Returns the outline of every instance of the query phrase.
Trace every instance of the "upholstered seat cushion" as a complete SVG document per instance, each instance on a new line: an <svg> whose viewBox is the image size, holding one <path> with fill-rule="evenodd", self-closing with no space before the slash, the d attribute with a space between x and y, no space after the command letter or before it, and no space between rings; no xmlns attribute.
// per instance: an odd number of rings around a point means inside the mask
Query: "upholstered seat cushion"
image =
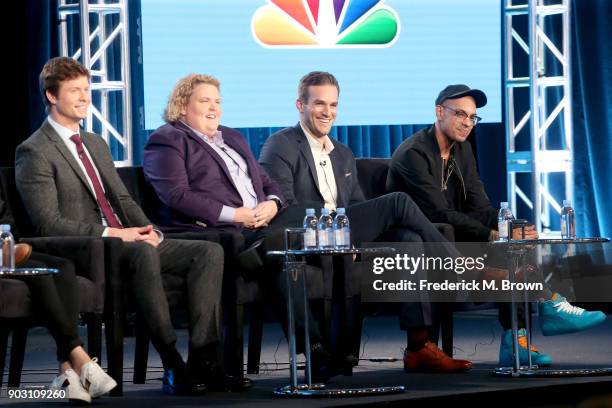
<svg viewBox="0 0 612 408"><path fill-rule="evenodd" d="M97 300L99 296L99 291L95 284L90 280L81 276L77 276L77 280L79 291L79 311L82 313L100 313L98 302Z"/></svg>
<svg viewBox="0 0 612 408"><path fill-rule="evenodd" d="M29 316L31 312L31 306L30 291L25 283L18 280L5 278L0 278L0 318L21 318Z"/></svg>

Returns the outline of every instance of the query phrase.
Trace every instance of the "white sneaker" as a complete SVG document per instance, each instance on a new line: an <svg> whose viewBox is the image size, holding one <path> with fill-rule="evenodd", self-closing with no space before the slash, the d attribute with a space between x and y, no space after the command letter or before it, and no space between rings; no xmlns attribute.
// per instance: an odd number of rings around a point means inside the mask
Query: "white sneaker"
<svg viewBox="0 0 612 408"><path fill-rule="evenodd" d="M109 392L117 386L116 381L103 371L101 367L97 363L97 358L93 358L92 360L81 367L80 380L83 387L87 390L92 398L97 398Z"/></svg>
<svg viewBox="0 0 612 408"><path fill-rule="evenodd" d="M81 403L91 403L91 396L81 383L79 377L74 370L68 369L62 374L56 377L52 382L49 387L50 390L57 390L66 389L66 396L69 400L69 401Z"/></svg>

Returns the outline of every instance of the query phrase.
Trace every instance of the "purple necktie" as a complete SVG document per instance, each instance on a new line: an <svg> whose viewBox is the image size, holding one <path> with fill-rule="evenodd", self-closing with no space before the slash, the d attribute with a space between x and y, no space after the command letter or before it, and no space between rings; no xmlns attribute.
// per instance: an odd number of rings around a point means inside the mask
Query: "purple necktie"
<svg viewBox="0 0 612 408"><path fill-rule="evenodd" d="M92 183L94 190L97 202L109 226L115 228L123 228L119 220L113 211L109 202L105 194L100 181L89 158L85 152L81 137L77 134L75 134L70 137L71 141L75 143L79 157L85 168L87 174Z"/></svg>

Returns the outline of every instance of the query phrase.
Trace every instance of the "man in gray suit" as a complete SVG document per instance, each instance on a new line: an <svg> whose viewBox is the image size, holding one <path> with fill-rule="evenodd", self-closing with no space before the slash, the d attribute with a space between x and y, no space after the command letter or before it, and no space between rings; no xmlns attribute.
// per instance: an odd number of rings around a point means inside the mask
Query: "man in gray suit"
<svg viewBox="0 0 612 408"><path fill-rule="evenodd" d="M69 57L53 58L45 64L40 75L41 92L49 115L40 128L18 147L16 153L16 180L19 191L34 226L40 235L83 235L121 238L123 242L120 258L122 269L128 270L134 302L151 335L153 344L160 354L164 368L163 390L168 393L200 393L208 389L233 389L242 387L242 382L225 375L217 361L217 349L221 340L221 291L223 268L223 250L218 244L201 241L164 240L161 232L155 230L139 206L133 201L117 173L107 145L100 136L80 129L80 121L86 117L91 102L90 89L90 72L82 65ZM175 345L177 339L170 320L169 309L162 283L162 274L177 274L185 277L190 320L189 357L186 366Z"/></svg>
<svg viewBox="0 0 612 408"><path fill-rule="evenodd" d="M406 193L392 193L366 201L359 184L354 155L348 147L328 136L337 114L339 87L336 77L326 72L311 72L302 78L299 85L296 106L300 114L300 122L295 126L281 130L268 138L261 151L260 162L273 179L278 183L288 204L328 208L332 211L344 207L351 222L352 241L358 245L362 242L373 241L394 229L399 234L416 232L424 242L448 242L426 217ZM403 308L400 318L400 326L408 331L408 345L404 358L404 367L406 371L458 372L470 369L472 365L469 361L452 359L429 340L429 327L432 321L431 315L423 308L416 314L412 306ZM395 235L391 240L402 241L402 235ZM449 252L456 253L452 245L448 244Z"/></svg>

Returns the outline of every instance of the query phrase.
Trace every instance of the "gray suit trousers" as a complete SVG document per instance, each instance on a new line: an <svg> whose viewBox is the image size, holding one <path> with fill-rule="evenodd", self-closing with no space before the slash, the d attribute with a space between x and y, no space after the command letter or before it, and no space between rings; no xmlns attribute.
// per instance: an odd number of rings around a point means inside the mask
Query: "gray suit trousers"
<svg viewBox="0 0 612 408"><path fill-rule="evenodd" d="M166 239L156 248L144 242L124 242L121 258L122 269L128 271L133 295L137 308L144 320L156 347L172 344L177 340L170 318L169 308L162 281L162 274L171 274L185 278L190 325L190 349L197 349L222 340L222 325L221 299L223 268L223 248L215 243L203 241L180 240Z"/></svg>

